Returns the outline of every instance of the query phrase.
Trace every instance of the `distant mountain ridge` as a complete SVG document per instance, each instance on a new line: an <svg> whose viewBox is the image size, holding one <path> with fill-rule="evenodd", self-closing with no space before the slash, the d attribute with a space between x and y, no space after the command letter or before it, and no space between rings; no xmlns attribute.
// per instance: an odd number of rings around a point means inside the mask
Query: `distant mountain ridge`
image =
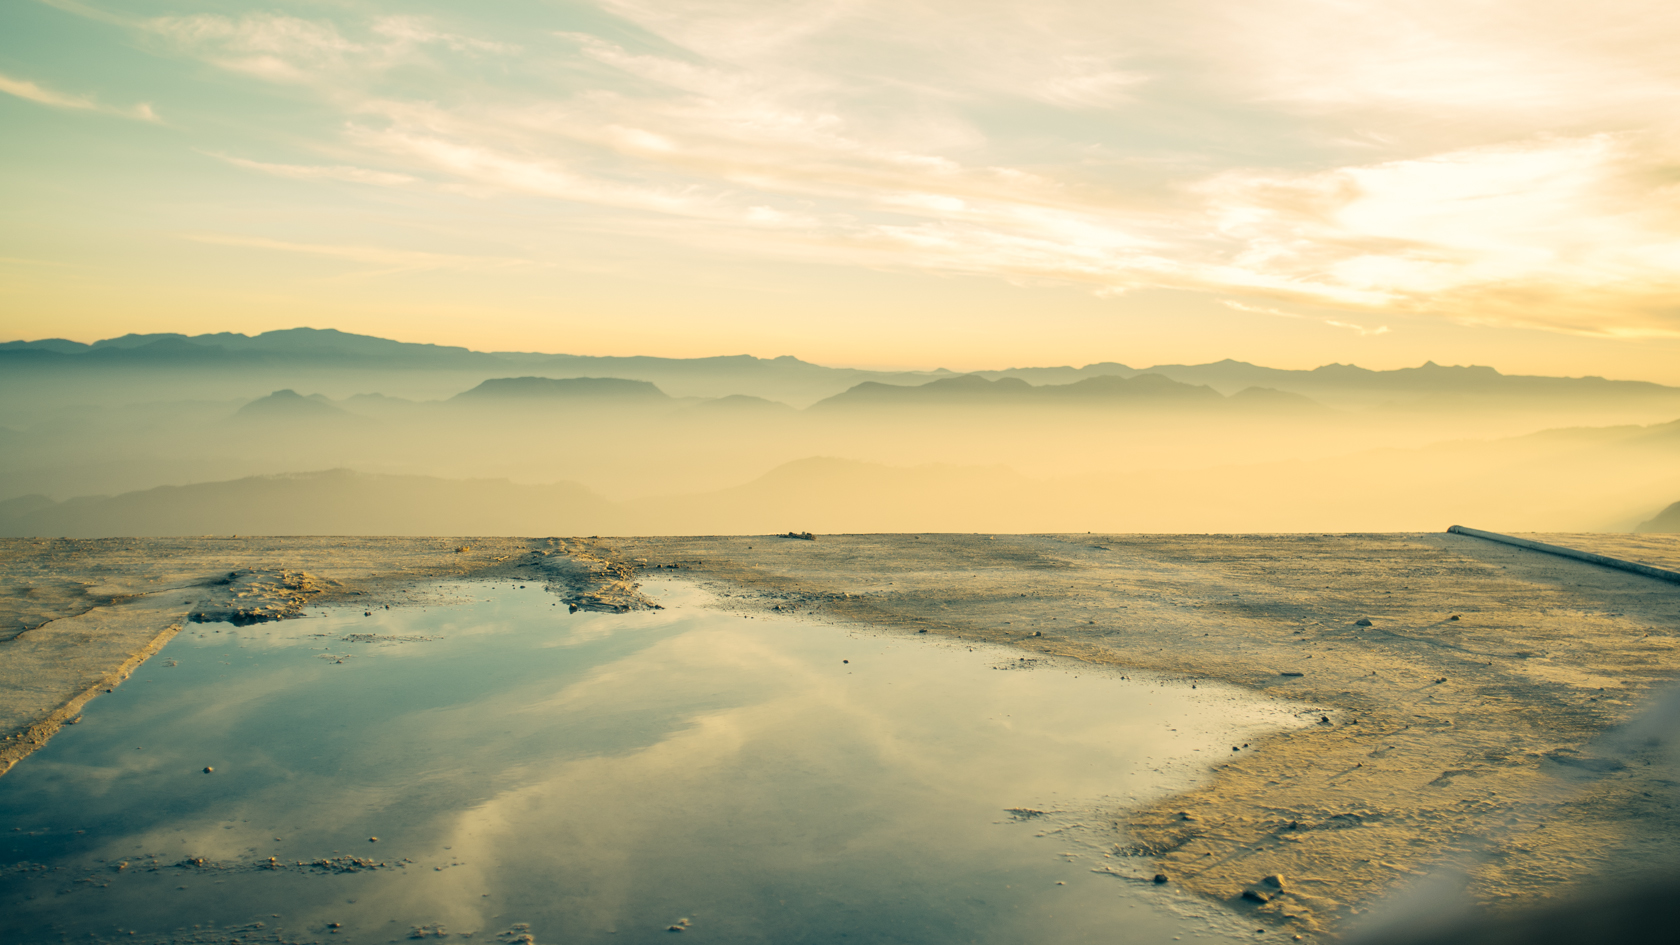
<svg viewBox="0 0 1680 945"><path fill-rule="evenodd" d="M527 376L526 377L490 379L451 398L451 402L608 400L646 402L667 402L672 399L653 384L647 381L593 377L557 379Z"/></svg>
<svg viewBox="0 0 1680 945"><path fill-rule="evenodd" d="M277 535L444 535L588 533L625 522L623 510L580 485L569 482L526 486L501 479L447 480L429 476L373 474L336 470L248 477L235 480L160 487L114 496L87 496L56 503L39 496L26 496L0 503L0 532L10 535L45 534L76 536L120 533L142 535L270 534Z"/></svg>
<svg viewBox="0 0 1680 945"><path fill-rule="evenodd" d="M283 389L243 405L236 412L235 417L252 418L315 419L346 416L347 412L318 396L305 397L290 389Z"/></svg>
<svg viewBox="0 0 1680 945"><path fill-rule="evenodd" d="M1665 534L1680 533L1680 501L1668 506L1652 518L1639 524L1633 531L1639 534Z"/></svg>
<svg viewBox="0 0 1680 945"><path fill-rule="evenodd" d="M1211 387L1180 383L1156 374L1139 374L1129 378L1112 375L1090 377L1070 383L1034 385L1018 377L1001 377L991 381L979 374L969 374L908 387L868 381L812 406L812 411L873 406L981 406L1110 404L1146 400L1153 403L1198 404L1222 403L1226 399Z"/></svg>
<svg viewBox="0 0 1680 945"><path fill-rule="evenodd" d="M249 335L227 332L191 336L177 333L131 334L87 344L61 339L0 342L0 370L24 380L107 371L146 377L184 368L250 378L296 386L289 378L300 372L421 374L425 372L483 380L517 375L562 378L615 378L655 384L672 397L747 395L803 406L840 394L866 382L906 387L968 375L992 382L1010 378L1039 387L1072 385L1099 377L1132 379L1146 374L1230 396L1253 387L1286 392L1333 405L1340 402L1364 405L1472 397L1522 399L1599 398L1680 403L1680 388L1641 381L1503 374L1488 366L1445 366L1429 362L1414 368L1372 370L1349 364L1328 364L1309 370L1277 369L1229 359L1201 365L1170 364L1138 369L1112 360L1077 367L1016 367L959 374L942 368L929 371L879 371L818 365L790 356L763 358L747 355L683 358L476 351L462 347L404 342L328 329L298 328Z"/></svg>

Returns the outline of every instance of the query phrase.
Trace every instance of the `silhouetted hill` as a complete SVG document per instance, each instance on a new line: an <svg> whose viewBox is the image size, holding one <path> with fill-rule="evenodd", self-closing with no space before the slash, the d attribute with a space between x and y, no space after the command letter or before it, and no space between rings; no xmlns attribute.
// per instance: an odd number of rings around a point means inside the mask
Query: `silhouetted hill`
<svg viewBox="0 0 1680 945"><path fill-rule="evenodd" d="M1228 399L1232 405L1256 409L1274 414L1293 413L1322 413L1328 409L1318 402L1302 395L1270 388L1258 387L1249 387L1232 394Z"/></svg>
<svg viewBox="0 0 1680 945"><path fill-rule="evenodd" d="M4 500L0 500L0 524L10 519L36 512L53 506L57 504L49 497L37 494L32 494Z"/></svg>
<svg viewBox="0 0 1680 945"><path fill-rule="evenodd" d="M303 535L343 534L376 535L589 534L624 521L615 505L578 484L521 485L502 480L452 480L421 476L377 475L335 470L156 488L112 497L87 497L43 505L42 497L30 496L0 504L0 533L9 536L122 537L218 534Z"/></svg>
<svg viewBox="0 0 1680 945"><path fill-rule="evenodd" d="M749 395L731 395L724 397L706 400L694 405L691 409L698 414L707 415L746 418L766 418L789 417L798 413L792 407L783 403Z"/></svg>
<svg viewBox="0 0 1680 945"><path fill-rule="evenodd" d="M487 379L525 374L555 378L609 377L650 382L675 397L749 395L804 406L869 382L905 387L959 376L947 370L900 372L827 367L788 356L765 358L743 355L683 359L640 356L594 356L524 352L483 352L455 346L409 343L327 329L296 328L251 336L226 332L191 336L175 333L132 334L87 344L59 339L0 343L0 371L18 383L0 392L11 396L59 379L72 391L93 391L84 382L86 375L121 377L128 386L143 378L152 387L182 390L196 381L196 397L241 381L273 387L309 385L337 396L370 391L373 376L383 376L384 393L431 397ZM1507 375L1485 366L1444 366L1429 362L1419 367L1380 371L1336 363L1308 370L1274 369L1229 359L1202 365L1171 364L1139 369L1108 360L1079 367L1026 367L972 373L987 382L1012 379L1041 387L1073 385L1092 378L1155 375L1192 387L1205 386L1228 396L1253 386L1297 394L1330 406L1394 403L1455 408L1470 399L1574 404L1603 401L1680 403L1680 389L1638 381ZM250 397L256 392L246 388L219 396ZM349 378L362 386L342 389Z"/></svg>
<svg viewBox="0 0 1680 945"><path fill-rule="evenodd" d="M77 354L89 350L91 346L83 343L57 338L31 341L13 341L0 343L0 352L16 352L35 351L53 354Z"/></svg>
<svg viewBox="0 0 1680 945"><path fill-rule="evenodd" d="M1429 361L1419 367L1377 371L1348 364L1331 364L1308 370L1289 370L1269 368L1229 359L1204 365L1159 365L1145 370L1186 383L1207 385L1228 394L1249 387L1262 387L1301 394L1322 401L1353 395L1369 398L1384 396L1412 400L1432 395L1520 398L1680 398L1680 389L1646 382L1609 380L1599 377L1555 377L1503 374L1488 366L1442 366Z"/></svg>
<svg viewBox="0 0 1680 945"><path fill-rule="evenodd" d="M1600 377L1554 377L1504 374L1489 366L1442 366L1431 361L1417 367L1380 371L1349 364L1330 364L1307 370L1276 369L1230 359L1200 365L1166 364L1136 369L1114 362L1103 362L1082 367L1028 368L973 372L989 379L1016 377L1037 384L1066 384L1089 377L1110 375L1128 377L1152 373L1191 385L1205 385L1230 396L1252 386L1298 394L1320 400L1356 396L1367 400L1384 397L1414 401L1427 396L1679 398L1680 388L1637 381L1608 380Z"/></svg>
<svg viewBox="0 0 1680 945"><path fill-rule="evenodd" d="M613 378L574 378L519 377L490 379L452 398L452 402L470 403L532 401L544 402L590 400L608 400L632 403L670 402L670 398L651 382Z"/></svg>
<svg viewBox="0 0 1680 945"><path fill-rule="evenodd" d="M289 389L283 389L244 405L235 412L236 417L248 419L301 419L312 420L344 418L350 416L345 411L318 397L305 397Z"/></svg>
<svg viewBox="0 0 1680 945"><path fill-rule="evenodd" d="M652 497L611 501L575 482L529 487L502 479L360 474L345 471L252 477L53 502L33 494L0 504L0 535L81 537L216 534L760 534L789 531L1425 531L1455 520L1476 522L1498 531L1628 530L1674 493L1676 444L1648 440L1649 427L1559 429L1504 440L1446 442L1413 449L1364 449L1327 459L1304 456L1252 463L1234 451L1227 462L1198 466L1025 473L997 462L893 464L823 455L767 462L741 478L698 487L690 474L664 480ZM702 453L653 441L616 443L609 452L622 463L610 485L618 488L638 464L666 462L674 454L682 467L705 462ZM483 442L492 446L527 420L520 415L502 429L482 415L460 414L489 429ZM1648 532L1672 527L1678 506L1639 526ZM999 435L1025 461L1034 450L1020 436ZM437 452L437 441L422 433L420 448ZM369 462L403 462L378 450ZM691 442L702 445L715 435L709 426ZM282 443L276 455L291 456L296 448ZM474 448L442 451L471 457ZM603 428L622 434L622 422Z"/></svg>
<svg viewBox="0 0 1680 945"><path fill-rule="evenodd" d="M1635 533L1680 533L1680 501L1670 505L1651 519L1641 523L1634 529Z"/></svg>
<svg viewBox="0 0 1680 945"><path fill-rule="evenodd" d="M1067 384L1091 377L1111 375L1129 377L1142 372L1117 362L1100 362L1076 368L1070 366L1015 368L1000 370L971 372L990 380L1006 377L1018 378L1034 385Z"/></svg>
<svg viewBox="0 0 1680 945"><path fill-rule="evenodd" d="M907 387L868 381L812 406L812 410L828 411L869 407L971 406L1098 405L1134 403L1171 404L1217 404L1225 399L1209 387L1183 384L1158 375L1143 374L1128 378L1112 375L1095 376L1069 384L1035 386L1017 377L1001 377L992 381L978 374L969 374Z"/></svg>
<svg viewBox="0 0 1680 945"><path fill-rule="evenodd" d="M1039 398L1079 402L1145 400L1162 402L1197 403L1217 403L1222 399L1218 392L1207 386L1184 384L1155 373L1146 373L1127 378L1111 375L1093 377L1067 385L1046 385L1035 389Z"/></svg>

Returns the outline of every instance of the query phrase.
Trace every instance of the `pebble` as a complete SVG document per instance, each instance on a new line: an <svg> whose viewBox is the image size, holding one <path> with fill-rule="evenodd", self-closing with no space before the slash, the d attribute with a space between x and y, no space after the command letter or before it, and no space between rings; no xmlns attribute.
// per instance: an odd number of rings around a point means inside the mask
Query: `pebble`
<svg viewBox="0 0 1680 945"><path fill-rule="evenodd" d="M1366 627L1373 626L1373 622L1367 618L1361 618L1355 622L1355 626Z"/></svg>
<svg viewBox="0 0 1680 945"><path fill-rule="evenodd" d="M214 771L213 767L209 766L205 766L202 772L208 774Z"/></svg>
<svg viewBox="0 0 1680 945"><path fill-rule="evenodd" d="M1162 873L1156 873L1153 878L1153 883L1159 885L1166 884L1169 880L1166 874Z"/></svg>

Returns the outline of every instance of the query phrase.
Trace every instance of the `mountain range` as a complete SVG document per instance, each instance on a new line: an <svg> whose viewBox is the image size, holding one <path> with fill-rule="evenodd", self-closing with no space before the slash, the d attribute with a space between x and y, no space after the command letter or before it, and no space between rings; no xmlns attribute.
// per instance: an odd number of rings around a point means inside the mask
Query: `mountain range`
<svg viewBox="0 0 1680 945"><path fill-rule="evenodd" d="M481 352L461 347L403 342L327 329L295 328L250 336L228 332L190 336L176 333L132 334L87 344L61 339L0 342L0 374L19 382L107 375L127 377L185 370L246 378L269 389L295 384L268 380L285 374L344 375L402 386L400 375L431 374L460 390L485 379L521 376L557 379L590 377L646 381L677 397L754 396L802 407L844 393L865 382L909 387L959 376L944 368L927 371L875 371L818 365L790 356L763 358L746 355L692 358L593 356L528 352ZM1229 395L1254 387L1297 394L1331 406L1419 402L1466 397L1555 402L1603 400L1680 403L1680 389L1642 381L1509 375L1486 366L1443 366L1429 362L1414 368L1375 370L1335 363L1308 370L1276 369L1229 359L1201 365L1167 364L1141 368L1110 360L1082 366L1029 367L969 372L987 381L1018 380L1036 386L1065 386L1100 377L1131 378L1147 374ZM380 391L403 396L402 389Z"/></svg>

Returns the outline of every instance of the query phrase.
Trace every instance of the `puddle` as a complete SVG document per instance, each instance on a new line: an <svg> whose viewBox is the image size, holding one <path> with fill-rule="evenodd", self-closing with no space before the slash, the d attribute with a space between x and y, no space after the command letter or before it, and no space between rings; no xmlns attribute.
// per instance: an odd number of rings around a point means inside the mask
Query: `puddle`
<svg viewBox="0 0 1680 945"><path fill-rule="evenodd" d="M1113 855L1112 811L1191 786L1235 744L1298 721L1290 708L1218 686L1173 683L922 636L877 634L795 618L748 618L707 607L704 591L677 582L649 585L668 609L627 615L571 613L533 585L466 584L456 606L390 610L332 609L275 625L192 625L133 676L0 781L0 941L395 941L415 938L544 943L670 941L875 943L1158 942L1255 938L1252 924L1149 881L1149 861Z"/></svg>

